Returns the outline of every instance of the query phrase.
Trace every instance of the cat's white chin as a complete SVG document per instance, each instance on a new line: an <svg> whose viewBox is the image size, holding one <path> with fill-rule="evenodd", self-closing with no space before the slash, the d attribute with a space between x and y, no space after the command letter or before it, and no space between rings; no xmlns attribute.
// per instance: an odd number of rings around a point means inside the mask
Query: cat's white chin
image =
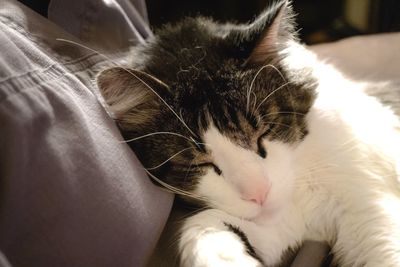
<svg viewBox="0 0 400 267"><path fill-rule="evenodd" d="M262 209L258 215L251 219L252 221L256 223L261 222L265 222L272 221L279 217L281 213L285 208L285 205L282 203L275 202L277 203L270 203L263 206Z"/></svg>
<svg viewBox="0 0 400 267"><path fill-rule="evenodd" d="M262 205L257 204L253 202L247 201L240 199L232 200L231 199L231 203L210 203L213 207L223 211L231 215L242 219L256 222L261 220L265 221L269 221L279 216L280 212L284 209L285 205L280 201L267 201Z"/></svg>
<svg viewBox="0 0 400 267"><path fill-rule="evenodd" d="M248 220L251 220L257 217L262 213L263 213L263 206L247 201L242 200L240 199L235 200L237 201L233 201L230 203L212 203L212 206L229 214L236 217Z"/></svg>

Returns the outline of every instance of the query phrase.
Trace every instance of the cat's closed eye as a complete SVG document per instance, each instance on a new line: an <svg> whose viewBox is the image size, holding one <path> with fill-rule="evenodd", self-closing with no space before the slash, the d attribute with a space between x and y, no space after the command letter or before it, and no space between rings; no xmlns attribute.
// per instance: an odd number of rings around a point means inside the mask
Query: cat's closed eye
<svg viewBox="0 0 400 267"><path fill-rule="evenodd" d="M259 156L265 159L267 156L267 152L265 148L264 147L261 142L258 142L258 150L257 152Z"/></svg>
<svg viewBox="0 0 400 267"><path fill-rule="evenodd" d="M268 154L266 149L264 145L263 144L263 140L266 136L270 134L271 130L271 128L270 128L262 134L257 140L257 152L260 157L265 158L266 158Z"/></svg>
<svg viewBox="0 0 400 267"><path fill-rule="evenodd" d="M218 166L211 162L207 162L205 163L197 164L198 167L212 167L214 170L218 175L222 175L222 171L221 170Z"/></svg>

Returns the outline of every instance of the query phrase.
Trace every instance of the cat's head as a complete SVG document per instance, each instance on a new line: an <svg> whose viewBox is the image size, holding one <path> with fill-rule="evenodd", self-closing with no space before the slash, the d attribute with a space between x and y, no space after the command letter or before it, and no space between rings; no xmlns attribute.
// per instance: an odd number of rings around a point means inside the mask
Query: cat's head
<svg viewBox="0 0 400 267"><path fill-rule="evenodd" d="M98 85L124 137L129 143L153 179L182 195L189 201L200 199L205 204L244 218L252 218L263 212L271 212L282 207L290 197L294 178L291 165L292 149L308 134L305 116L314 101L314 91L308 83L293 80L282 64L288 44L296 39L292 23L292 11L288 1L279 1L273 4L251 23L246 25L220 24L204 18L188 18L177 24L166 26L159 31L154 38L136 49L131 68L127 69L117 67L102 72L98 77Z"/></svg>

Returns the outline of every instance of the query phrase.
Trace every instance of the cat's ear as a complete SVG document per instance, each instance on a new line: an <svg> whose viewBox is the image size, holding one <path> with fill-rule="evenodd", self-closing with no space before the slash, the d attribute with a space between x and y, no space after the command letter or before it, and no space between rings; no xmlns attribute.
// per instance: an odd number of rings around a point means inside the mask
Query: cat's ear
<svg viewBox="0 0 400 267"><path fill-rule="evenodd" d="M152 117L154 111L158 109L156 107L160 102L160 98L163 93L169 92L169 88L166 84L154 77L144 72L138 70L121 68L122 67L115 67L102 71L97 77L97 81L98 87L105 100L114 119L118 121L119 125L123 128L130 125L137 125L145 122Z"/></svg>
<svg viewBox="0 0 400 267"><path fill-rule="evenodd" d="M248 25L233 29L229 35L230 41L233 41L241 53L244 53L245 60L245 65L250 66L264 65L269 60L276 58L276 53L290 40L296 39L296 35L294 29L293 17L294 17L291 5L291 1L287 0L280 0L273 3L252 22Z"/></svg>

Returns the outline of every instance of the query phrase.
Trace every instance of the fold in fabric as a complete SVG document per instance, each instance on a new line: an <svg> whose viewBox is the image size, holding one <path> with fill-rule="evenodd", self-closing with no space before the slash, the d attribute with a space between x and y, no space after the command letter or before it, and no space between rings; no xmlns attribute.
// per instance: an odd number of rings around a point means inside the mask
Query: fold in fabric
<svg viewBox="0 0 400 267"><path fill-rule="evenodd" d="M101 51L111 51L114 53L118 51L126 51L130 47L142 42L152 34L148 24L148 19L146 13L145 2L141 0L127 1L129 0L71 0L67 1L63 0L52 0L49 5L48 16L50 20L54 22L65 30L90 46Z"/></svg>

